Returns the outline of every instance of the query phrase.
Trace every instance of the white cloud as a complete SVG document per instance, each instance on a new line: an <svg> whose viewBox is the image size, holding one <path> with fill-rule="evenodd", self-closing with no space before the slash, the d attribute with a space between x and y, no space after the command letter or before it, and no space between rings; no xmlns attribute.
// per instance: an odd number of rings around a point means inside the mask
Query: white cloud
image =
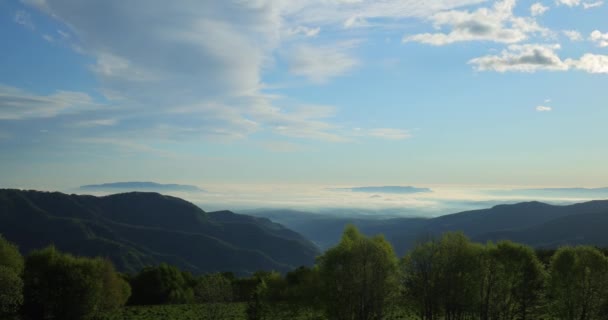
<svg viewBox="0 0 608 320"><path fill-rule="evenodd" d="M445 45L457 42L468 41L490 41L502 43L517 43L528 39L529 35L537 33L542 34L548 34L549 30L538 25L536 21L532 18L517 17L513 15L513 10L516 4L516 0L504 0L496 2L492 8L481 8L472 12L455 10L441 12L437 13L430 17L430 20L438 30L446 26L452 30L448 33L439 32L437 33L426 33L407 36L403 37L403 42L419 42L434 45Z"/></svg>
<svg viewBox="0 0 608 320"><path fill-rule="evenodd" d="M584 9L588 9L595 8L602 6L604 3L602 0L593 2L584 2L580 0L556 0L557 5L565 5L569 7L577 7L581 5L582 5Z"/></svg>
<svg viewBox="0 0 608 320"><path fill-rule="evenodd" d="M604 3L604 1L597 1L595 2L584 2L583 4L583 8L586 9L596 8L602 6Z"/></svg>
<svg viewBox="0 0 608 320"><path fill-rule="evenodd" d="M335 141L349 140L350 136L329 114L308 115L293 108L306 103L268 96L264 90L270 86L263 82L263 73L276 67L278 59L284 59L293 74L321 83L347 73L361 64L352 51L357 43L339 40L332 44L310 43L324 31L345 27L372 27L367 21L373 21L375 27L412 17L427 18L439 13L481 3L485 0L436 0L431 3L414 0L361 1L357 0L318 0L296 1L268 0L244 1L239 0L213 1L110 0L94 2L63 0L22 0L27 4L61 23L54 40L67 42L69 46L94 60L90 67L99 80L99 91L135 118L155 114L155 119L147 119L148 129L186 135L191 133L242 137L262 129L286 136ZM524 26L535 28L528 20L513 21L509 23L519 30ZM179 119L179 127L161 119L167 115ZM114 115L96 114L93 119L112 119ZM174 113L179 107L186 112ZM94 124L96 120L85 119ZM137 128L144 133L146 128Z"/></svg>
<svg viewBox="0 0 608 320"><path fill-rule="evenodd" d="M345 26L347 21L358 22L363 22L373 19L377 20L384 18L391 20L416 17L419 18L426 18L438 12L444 11L477 4L485 2L487 0L435 0L431 1L409 0L391 0L375 1L353 0L309 0L305 1L281 1L282 9L285 15L292 21L297 24L304 25L340 25Z"/></svg>
<svg viewBox="0 0 608 320"><path fill-rule="evenodd" d="M560 59L555 50L559 49L560 45L528 45L510 45L507 49L502 51L500 55L490 55L470 60L468 64L473 64L478 71L489 71L506 72L510 71L527 72L534 72L538 70L542 70L561 71L568 70L569 65Z"/></svg>
<svg viewBox="0 0 608 320"><path fill-rule="evenodd" d="M536 109L537 112L549 112L553 110L552 107L546 106L537 106Z"/></svg>
<svg viewBox="0 0 608 320"><path fill-rule="evenodd" d="M355 15L347 19L343 24L344 28L348 28L363 27L369 26L369 24L366 19L363 18L359 16Z"/></svg>
<svg viewBox="0 0 608 320"><path fill-rule="evenodd" d="M320 83L326 82L328 79L342 75L348 72L358 65L359 61L353 56L350 50L356 46L356 42L344 42L333 45L320 46L302 45L298 46L289 52L289 68L290 72L296 75L305 77L315 82Z"/></svg>
<svg viewBox="0 0 608 320"><path fill-rule="evenodd" d="M411 138L412 135L406 130L390 128L377 128L369 130L368 135L372 137L384 139L389 140L402 140L406 139Z"/></svg>
<svg viewBox="0 0 608 320"><path fill-rule="evenodd" d="M563 33L566 37L572 41L582 41L583 39L583 37L581 33L575 30L564 30Z"/></svg>
<svg viewBox="0 0 608 320"><path fill-rule="evenodd" d="M33 22L29 13L22 10L18 10L15 14L13 19L15 23L22 25L27 28L31 30L35 30L35 26Z"/></svg>
<svg viewBox="0 0 608 320"><path fill-rule="evenodd" d="M291 36L298 35L303 35L306 37L315 37L320 33L321 29L320 27L313 28L304 26L296 26L298 27L288 29L287 31L287 35Z"/></svg>
<svg viewBox="0 0 608 320"><path fill-rule="evenodd" d="M57 91L53 94L45 95L36 94L13 87L0 85L0 119L5 120L18 120L34 118L44 118L53 117L59 114L72 113L76 113L99 108L98 104L94 103L93 99L86 93L69 91Z"/></svg>
<svg viewBox="0 0 608 320"><path fill-rule="evenodd" d="M597 46L602 47L608 47L608 32L606 33L602 33L598 30L594 30L590 35L589 39L597 45Z"/></svg>
<svg viewBox="0 0 608 320"><path fill-rule="evenodd" d="M565 61L572 67L589 73L602 74L608 74L608 55L585 54L579 59L577 60L569 59Z"/></svg>
<svg viewBox="0 0 608 320"><path fill-rule="evenodd" d="M558 45L511 45L499 55L490 55L477 58L470 60L468 63L474 65L475 70L482 71L513 72L535 72L540 70L557 71L566 71L574 69L590 73L603 74L608 74L608 55L585 54L579 59L568 59L562 60L555 51L561 47Z"/></svg>
<svg viewBox="0 0 608 320"><path fill-rule="evenodd" d="M98 119L88 120L82 121L75 123L75 126L80 127L96 127L103 126L101 127L113 126L117 125L120 121L118 119L108 118L106 119Z"/></svg>
<svg viewBox="0 0 608 320"><path fill-rule="evenodd" d="M543 5L542 3L538 2L531 5L530 10L531 15L534 16L538 16L542 15L547 11L549 10L549 7Z"/></svg>
<svg viewBox="0 0 608 320"><path fill-rule="evenodd" d="M51 37L53 36L47 34L43 34L42 37L45 41L52 43L55 41L54 37Z"/></svg>
<svg viewBox="0 0 608 320"><path fill-rule="evenodd" d="M565 5L571 7L579 6L581 4L581 0L556 0L556 3L559 5Z"/></svg>

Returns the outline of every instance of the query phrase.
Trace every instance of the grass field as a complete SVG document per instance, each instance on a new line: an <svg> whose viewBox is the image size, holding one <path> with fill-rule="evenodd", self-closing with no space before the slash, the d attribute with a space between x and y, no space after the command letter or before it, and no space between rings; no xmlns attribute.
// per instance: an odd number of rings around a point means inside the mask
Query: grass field
<svg viewBox="0 0 608 320"><path fill-rule="evenodd" d="M114 312L101 316L99 320L246 320L246 315L245 311L246 307L246 303L231 303L227 304L205 305L198 304L184 305L136 306L123 308ZM302 312L296 315L285 308L280 308L276 306L267 311L267 319L278 320L288 319L301 320L309 320L324 319L319 312L307 311L309 312Z"/></svg>
<svg viewBox="0 0 608 320"><path fill-rule="evenodd" d="M140 306L126 307L111 313L102 316L100 320L196 320L215 319L238 320L242 320L246 319L245 312L245 304L241 303L234 303L230 304L214 305L215 306L197 304L189 305L169 305L147 306Z"/></svg>
<svg viewBox="0 0 608 320"><path fill-rule="evenodd" d="M205 305L198 304L186 305L170 305L140 306L126 307L111 313L102 316L98 320L246 320L246 303L229 303L227 304ZM306 311L301 310L295 314L293 310L275 305L267 311L265 319L272 320L326 320L322 313L323 312L310 310ZM395 310L396 312L386 315L386 320L397 320L408 319L404 312Z"/></svg>

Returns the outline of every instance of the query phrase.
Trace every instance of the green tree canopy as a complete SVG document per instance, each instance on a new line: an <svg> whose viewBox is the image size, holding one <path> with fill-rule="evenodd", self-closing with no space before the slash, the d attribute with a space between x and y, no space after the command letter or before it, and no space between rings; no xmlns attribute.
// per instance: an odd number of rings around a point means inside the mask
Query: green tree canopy
<svg viewBox="0 0 608 320"><path fill-rule="evenodd" d="M0 318L15 314L19 309L23 302L23 282L20 276L22 275L24 266L24 260L16 246L10 243L0 235Z"/></svg>
<svg viewBox="0 0 608 320"><path fill-rule="evenodd" d="M77 257L59 252L53 246L34 252L27 257L25 265L24 280L25 310L29 317L35 319L45 319L49 318L71 320L90 319L100 312L123 305L128 296L128 290L124 281L118 277L109 261L99 258L91 258Z"/></svg>
<svg viewBox="0 0 608 320"><path fill-rule="evenodd" d="M194 292L192 287L188 280L188 276L176 267L165 264L161 264L156 267L146 267L131 280L132 295L129 304L138 305L167 304L173 304L190 303L194 301Z"/></svg>
<svg viewBox="0 0 608 320"><path fill-rule="evenodd" d="M13 244L9 242L0 235L0 266L3 266L13 271L18 275L22 274L24 267L24 260L17 247Z"/></svg>
<svg viewBox="0 0 608 320"><path fill-rule="evenodd" d="M397 259L391 245L381 236L370 238L363 235L353 226L349 225L345 229L340 243L318 258L319 271L324 285L326 312L330 319L350 319L363 320L382 319L385 314L389 301L398 293L397 271Z"/></svg>
<svg viewBox="0 0 608 320"><path fill-rule="evenodd" d="M601 308L605 305L608 294L608 259L597 249L585 246L565 247L559 249L551 259L549 287L549 293L551 300L551 310L555 319L570 320L589 320L600 319L602 315Z"/></svg>

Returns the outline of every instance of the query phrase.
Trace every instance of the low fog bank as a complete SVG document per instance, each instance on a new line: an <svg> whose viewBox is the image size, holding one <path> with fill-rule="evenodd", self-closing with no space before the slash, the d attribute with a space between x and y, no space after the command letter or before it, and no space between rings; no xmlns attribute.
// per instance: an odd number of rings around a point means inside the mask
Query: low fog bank
<svg viewBox="0 0 608 320"><path fill-rule="evenodd" d="M608 189L602 188L593 189L575 188L536 188L457 186L448 186L398 187L404 190L424 190L424 192L394 192L396 187L329 186L323 185L235 185L203 185L200 192L188 192L165 190L155 190L161 193L185 199L194 203L206 211L229 210L237 212L256 215L262 211L266 215L270 212L292 211L329 216L338 216L354 218L376 218L380 219L400 217L420 217L429 218L463 211L489 208L499 204L510 204L529 201L539 201L557 205L564 205L592 200L608 198ZM100 196L120 192L127 192L132 190L64 190L69 193L88 194ZM367 189L371 192L360 192Z"/></svg>

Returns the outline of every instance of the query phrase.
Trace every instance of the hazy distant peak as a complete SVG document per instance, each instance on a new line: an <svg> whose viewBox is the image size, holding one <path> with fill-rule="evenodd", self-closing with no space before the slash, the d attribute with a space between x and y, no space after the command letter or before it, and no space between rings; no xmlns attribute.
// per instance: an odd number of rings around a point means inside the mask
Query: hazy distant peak
<svg viewBox="0 0 608 320"><path fill-rule="evenodd" d="M112 182L114 183L95 184L89 185L85 185L78 188L84 190L118 190L141 191L171 191L194 192L204 192L204 190L192 185L170 184L163 184L152 182Z"/></svg>
<svg viewBox="0 0 608 320"><path fill-rule="evenodd" d="M608 188L580 188L574 187L572 188L548 188L526 189L498 190L490 192L491 194L536 197L560 197L583 198L603 198L608 197Z"/></svg>
<svg viewBox="0 0 608 320"><path fill-rule="evenodd" d="M341 188L337 190L347 191L367 193L381 193L402 194L425 193L432 192L432 190L428 188L419 188L411 186L362 186L364 187Z"/></svg>

